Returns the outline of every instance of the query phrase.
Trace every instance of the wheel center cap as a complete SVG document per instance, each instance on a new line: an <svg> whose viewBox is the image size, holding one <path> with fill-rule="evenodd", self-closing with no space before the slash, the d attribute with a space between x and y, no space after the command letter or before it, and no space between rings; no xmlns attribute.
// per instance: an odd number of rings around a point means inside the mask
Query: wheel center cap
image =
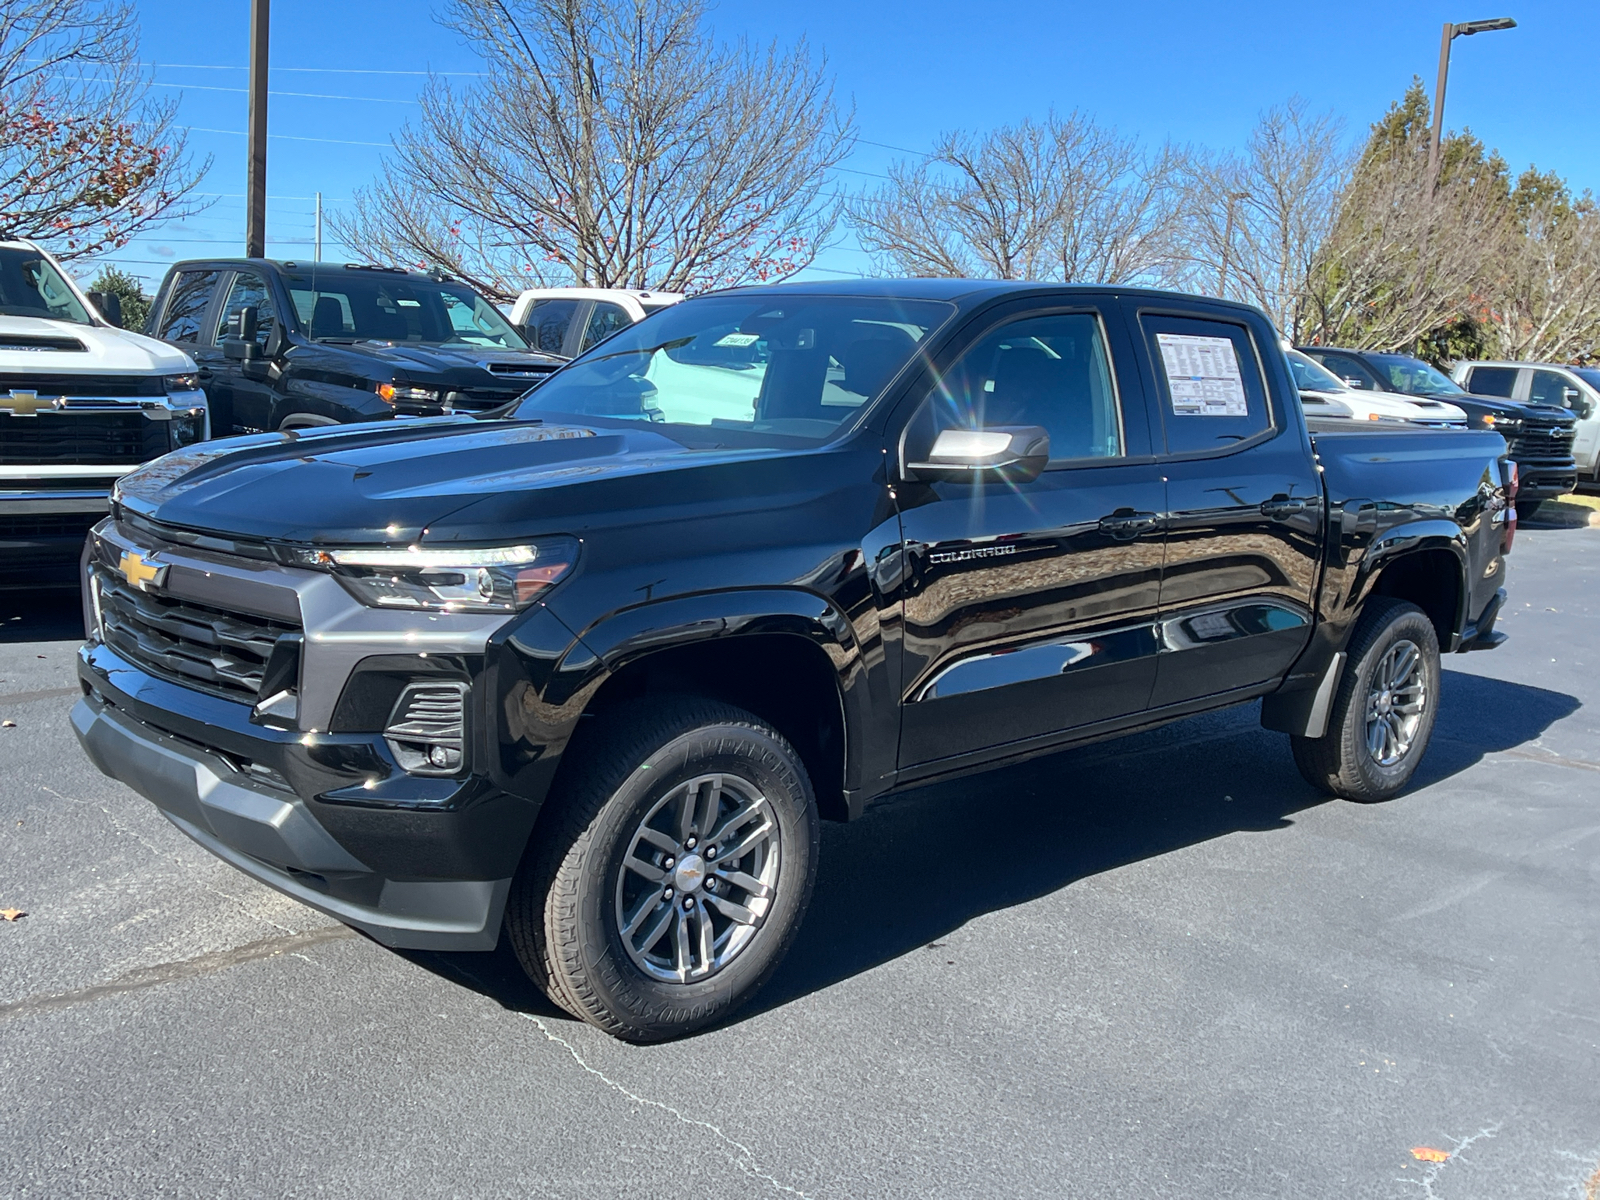
<svg viewBox="0 0 1600 1200"><path fill-rule="evenodd" d="M675 888L682 893L692 892L700 886L706 875L706 864L699 854L689 854L680 860L674 871L673 880Z"/></svg>

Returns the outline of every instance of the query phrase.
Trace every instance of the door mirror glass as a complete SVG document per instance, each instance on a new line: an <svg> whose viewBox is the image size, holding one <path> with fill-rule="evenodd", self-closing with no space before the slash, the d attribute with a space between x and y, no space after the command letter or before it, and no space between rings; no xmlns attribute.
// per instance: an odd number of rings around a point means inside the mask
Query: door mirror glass
<svg viewBox="0 0 1600 1200"><path fill-rule="evenodd" d="M1047 430L1037 426L999 426L979 429L947 427L938 433L925 461L908 464L920 480L974 482L990 478L1026 482L1037 478L1050 459L1050 439Z"/></svg>

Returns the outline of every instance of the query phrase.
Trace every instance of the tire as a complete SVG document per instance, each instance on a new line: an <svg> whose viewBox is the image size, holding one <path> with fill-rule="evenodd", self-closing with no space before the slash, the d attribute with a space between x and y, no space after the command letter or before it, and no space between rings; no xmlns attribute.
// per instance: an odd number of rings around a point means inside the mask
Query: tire
<svg viewBox="0 0 1600 1200"><path fill-rule="evenodd" d="M1291 736L1291 747L1297 767L1308 782L1331 795L1359 802L1377 802L1392 798L1406 787L1425 753L1437 715L1441 676L1439 645L1433 623L1417 606L1390 597L1370 599L1353 633L1347 652L1346 666L1333 703L1324 737ZM1384 691L1380 671L1392 676L1405 661L1404 645L1417 652L1415 667L1398 691ZM1394 696L1412 696L1410 678L1421 683L1419 699L1394 705ZM1388 733L1372 730L1373 722L1388 726ZM1413 702L1420 707L1416 713L1405 711ZM1368 737L1376 737L1376 750Z"/></svg>
<svg viewBox="0 0 1600 1200"><path fill-rule="evenodd" d="M1544 501L1518 501L1515 506L1519 522L1530 520L1536 516L1544 503Z"/></svg>
<svg viewBox="0 0 1600 1200"><path fill-rule="evenodd" d="M809 778L797 753L775 729L748 712L701 697L674 697L631 703L605 718L597 731L568 748L571 768L541 819L507 904L506 928L528 976L561 1008L623 1040L648 1044L686 1035L724 1018L754 993L782 960L808 907L819 849L819 818Z"/></svg>

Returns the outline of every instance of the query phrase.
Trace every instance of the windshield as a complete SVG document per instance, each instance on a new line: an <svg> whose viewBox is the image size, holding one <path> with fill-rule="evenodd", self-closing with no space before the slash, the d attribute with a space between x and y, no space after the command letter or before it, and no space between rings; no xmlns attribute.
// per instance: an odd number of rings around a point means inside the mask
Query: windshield
<svg viewBox="0 0 1600 1200"><path fill-rule="evenodd" d="M752 432L761 444L790 444L790 438L820 443L882 390L953 310L946 304L881 298L835 297L753 292L686 301L652 315L649 320L621 331L534 390L515 412L522 419L558 414L607 417Z"/></svg>
<svg viewBox="0 0 1600 1200"><path fill-rule="evenodd" d="M1303 353L1292 349L1285 352L1297 390L1307 391L1342 392L1349 390L1343 382L1320 364Z"/></svg>
<svg viewBox="0 0 1600 1200"><path fill-rule="evenodd" d="M20 247L0 247L0 315L34 317L59 320L93 326L93 320L55 266L38 251Z"/></svg>
<svg viewBox="0 0 1600 1200"><path fill-rule="evenodd" d="M373 341L438 345L454 344L513 350L527 349L527 343L496 308L463 283L438 281L399 272L342 267L310 268L283 274L302 330L315 341L334 342Z"/></svg>
<svg viewBox="0 0 1600 1200"><path fill-rule="evenodd" d="M1438 370L1421 360L1407 356L1387 354L1368 354L1366 359L1384 374L1393 389L1402 393L1421 394L1467 395L1463 389Z"/></svg>
<svg viewBox="0 0 1600 1200"><path fill-rule="evenodd" d="M1575 374L1593 387L1600 388L1600 369L1594 368L1569 368Z"/></svg>

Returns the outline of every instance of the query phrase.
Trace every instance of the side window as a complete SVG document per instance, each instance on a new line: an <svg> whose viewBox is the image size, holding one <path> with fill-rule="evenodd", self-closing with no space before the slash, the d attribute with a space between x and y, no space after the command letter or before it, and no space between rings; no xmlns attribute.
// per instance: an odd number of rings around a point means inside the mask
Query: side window
<svg viewBox="0 0 1600 1200"><path fill-rule="evenodd" d="M198 342L202 334L201 323L221 274L215 270L181 272L173 283L157 337L170 342Z"/></svg>
<svg viewBox="0 0 1600 1200"><path fill-rule="evenodd" d="M1513 394L1518 372L1517 368L1480 366L1469 369L1465 387L1469 392L1480 395L1510 398Z"/></svg>
<svg viewBox="0 0 1600 1200"><path fill-rule="evenodd" d="M1360 361L1349 356L1336 354L1317 355L1329 369L1351 388L1371 390L1383 390L1376 375Z"/></svg>
<svg viewBox="0 0 1600 1200"><path fill-rule="evenodd" d="M1532 374L1529 396L1529 402L1547 404L1566 408L1565 390L1570 389L1577 392L1576 386L1568 381L1563 375L1553 371L1535 370Z"/></svg>
<svg viewBox="0 0 1600 1200"><path fill-rule="evenodd" d="M219 320L216 337L218 344L227 336L232 319L245 307L254 306L257 310L257 343L265 347L269 332L276 319L271 293L261 276L249 273L239 273L235 276Z"/></svg>
<svg viewBox="0 0 1600 1200"><path fill-rule="evenodd" d="M1167 453L1182 454L1226 449L1271 429L1273 422L1253 342L1246 327L1218 320L1146 314L1139 317L1158 380Z"/></svg>
<svg viewBox="0 0 1600 1200"><path fill-rule="evenodd" d="M577 308L578 300L553 298L533 301L524 323L524 333L532 348L549 353L562 354L568 329Z"/></svg>
<svg viewBox="0 0 1600 1200"><path fill-rule="evenodd" d="M606 301L597 301L586 326L579 353L586 351L599 342L632 323L628 313L620 306Z"/></svg>
<svg viewBox="0 0 1600 1200"><path fill-rule="evenodd" d="M948 429L976 429L1023 425L1040 426L1049 433L1051 461L1121 457L1125 453L1122 426L1100 318L1090 312L1024 318L1004 325L984 337L946 371L907 429L906 449L910 462L928 451L939 432Z"/></svg>

